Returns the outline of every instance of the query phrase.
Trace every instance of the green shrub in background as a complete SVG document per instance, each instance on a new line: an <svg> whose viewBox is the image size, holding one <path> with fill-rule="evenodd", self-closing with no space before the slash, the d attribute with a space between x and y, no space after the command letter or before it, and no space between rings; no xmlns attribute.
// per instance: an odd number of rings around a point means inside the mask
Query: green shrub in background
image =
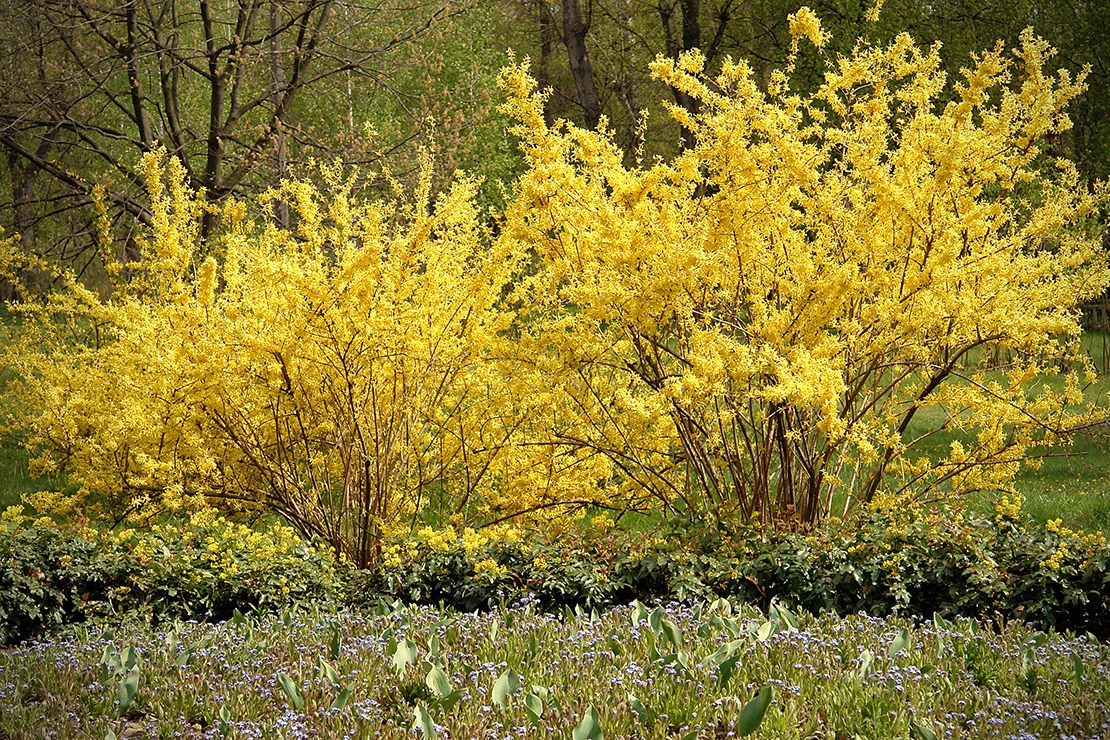
<svg viewBox="0 0 1110 740"><path fill-rule="evenodd" d="M188 616L218 620L230 617L235 610L270 610L292 605L338 598L340 579L330 551L298 539L288 527L249 528L206 509L178 522L140 529L100 532L56 527L43 521L31 523L9 514L0 533L0 645L16 642L73 622L101 619L124 613L139 613L153 620Z"/></svg>

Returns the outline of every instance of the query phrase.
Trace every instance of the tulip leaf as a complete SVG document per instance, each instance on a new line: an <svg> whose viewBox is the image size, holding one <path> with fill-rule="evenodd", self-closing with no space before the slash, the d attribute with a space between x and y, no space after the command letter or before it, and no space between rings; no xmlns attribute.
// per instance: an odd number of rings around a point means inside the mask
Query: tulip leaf
<svg viewBox="0 0 1110 740"><path fill-rule="evenodd" d="M354 687L351 684L343 688L330 704L328 708L335 710L343 710L353 692Z"/></svg>
<svg viewBox="0 0 1110 740"><path fill-rule="evenodd" d="M395 666L399 674L403 674L404 670L408 665L416 660L418 654L417 645L407 638L398 642L392 657Z"/></svg>
<svg viewBox="0 0 1110 740"><path fill-rule="evenodd" d="M870 673L874 657L871 651L865 649L860 656L860 664L855 673L858 678L862 679L867 677Z"/></svg>
<svg viewBox="0 0 1110 740"><path fill-rule="evenodd" d="M681 631L676 624L666 619L660 619L660 628L665 640L671 643L677 648L681 648L683 644L683 636Z"/></svg>
<svg viewBox="0 0 1110 740"><path fill-rule="evenodd" d="M890 645L888 653L892 657L905 650L908 651L911 644L911 639L909 631L903 628L895 637Z"/></svg>
<svg viewBox="0 0 1110 740"><path fill-rule="evenodd" d="M718 687L722 689L727 685L732 675L734 667L739 660L740 655L734 655L725 660L719 665L717 683Z"/></svg>
<svg viewBox="0 0 1110 740"><path fill-rule="evenodd" d="M433 666L426 676L425 682L428 687L436 696L441 698L446 696L451 693L452 689L447 674L438 666Z"/></svg>
<svg viewBox="0 0 1110 740"><path fill-rule="evenodd" d="M524 699L524 705L526 710L533 719L537 722L542 717L544 710L544 703L538 696L532 693L528 693Z"/></svg>
<svg viewBox="0 0 1110 740"><path fill-rule="evenodd" d="M521 680L519 674L515 671L511 669L507 669L496 681L493 687L492 698L493 702L502 708L506 708L507 697L518 692L521 687Z"/></svg>
<svg viewBox="0 0 1110 740"><path fill-rule="evenodd" d="M935 730L927 724L920 723L916 718L912 718L909 723L910 735L913 740L937 740L938 736Z"/></svg>
<svg viewBox="0 0 1110 740"><path fill-rule="evenodd" d="M787 630L797 630L798 628L795 618L791 612L784 605L777 603L772 603L769 608L768 617L773 621L780 623Z"/></svg>
<svg viewBox="0 0 1110 740"><path fill-rule="evenodd" d="M338 627L333 627L330 643L329 659L333 661L338 660L340 654L341 638Z"/></svg>
<svg viewBox="0 0 1110 740"><path fill-rule="evenodd" d="M572 740L603 740L603 735L597 710L591 705L586 711L578 725L572 730Z"/></svg>
<svg viewBox="0 0 1110 740"><path fill-rule="evenodd" d="M428 710L423 704L418 704L414 709L414 722L412 728L415 730L420 730L423 736L427 740L434 740L437 736L434 723Z"/></svg>
<svg viewBox="0 0 1110 740"><path fill-rule="evenodd" d="M278 673L277 678L279 686L286 695L295 709L300 710L304 704L304 700L293 680L287 675L283 673Z"/></svg>
<svg viewBox="0 0 1110 740"><path fill-rule="evenodd" d="M741 737L749 735L755 732L761 724L774 697L774 687L769 684L760 689L756 695L743 706L737 721L736 729L737 735Z"/></svg>
<svg viewBox="0 0 1110 740"><path fill-rule="evenodd" d="M133 701L137 692L140 670L138 664L136 663L131 666L127 675L121 682L118 689L119 709L121 714L126 711Z"/></svg>
<svg viewBox="0 0 1110 740"><path fill-rule="evenodd" d="M649 625L653 633L659 634L661 627L661 623L664 617L664 613L661 607L657 607L649 616L648 619Z"/></svg>

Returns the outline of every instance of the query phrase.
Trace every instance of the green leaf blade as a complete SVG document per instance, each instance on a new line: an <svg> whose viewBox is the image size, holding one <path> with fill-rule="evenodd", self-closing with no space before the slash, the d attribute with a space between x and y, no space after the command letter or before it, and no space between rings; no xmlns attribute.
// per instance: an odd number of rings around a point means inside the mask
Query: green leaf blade
<svg viewBox="0 0 1110 740"><path fill-rule="evenodd" d="M742 708L737 722L736 731L738 736L742 737L753 734L757 730L764 719L767 711L774 699L774 686L766 685L759 690L755 697L748 701Z"/></svg>
<svg viewBox="0 0 1110 740"><path fill-rule="evenodd" d="M572 740L603 740L604 736L601 727L600 719L597 710L591 705L584 714L581 720L572 732Z"/></svg>

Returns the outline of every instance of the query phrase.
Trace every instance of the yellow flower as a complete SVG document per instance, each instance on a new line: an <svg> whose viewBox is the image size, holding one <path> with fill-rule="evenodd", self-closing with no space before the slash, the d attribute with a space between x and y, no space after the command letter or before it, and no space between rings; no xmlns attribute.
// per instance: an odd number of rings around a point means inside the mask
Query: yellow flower
<svg viewBox="0 0 1110 740"><path fill-rule="evenodd" d="M478 532L468 527L464 530L462 539L465 551L469 558L482 550L489 541L488 537L483 533Z"/></svg>
<svg viewBox="0 0 1110 740"><path fill-rule="evenodd" d="M21 505L9 505L0 516L0 521L13 522L17 523L23 521L23 513L24 507Z"/></svg>
<svg viewBox="0 0 1110 740"><path fill-rule="evenodd" d="M595 528L604 531L614 524L614 520L606 513L605 513L592 517L589 523Z"/></svg>
<svg viewBox="0 0 1110 740"><path fill-rule="evenodd" d="M813 10L806 6L802 6L797 12L788 16L790 35L794 39L806 38L818 48L823 48L829 39L829 34L822 29L820 20Z"/></svg>
<svg viewBox="0 0 1110 740"><path fill-rule="evenodd" d="M474 564L474 570L476 575L485 576L492 580L504 576L508 572L506 568L490 558L486 558L481 560Z"/></svg>
<svg viewBox="0 0 1110 740"><path fill-rule="evenodd" d="M449 550L453 547L456 540L456 536L454 530L448 529L438 531L434 530L430 527L425 526L417 532L418 539L430 549L435 552L445 552Z"/></svg>

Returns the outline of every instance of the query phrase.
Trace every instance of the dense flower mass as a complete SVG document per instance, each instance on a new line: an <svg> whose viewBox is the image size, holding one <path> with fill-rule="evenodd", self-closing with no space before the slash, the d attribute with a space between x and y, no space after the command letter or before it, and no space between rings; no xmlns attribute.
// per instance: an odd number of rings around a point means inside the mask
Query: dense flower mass
<svg viewBox="0 0 1110 740"><path fill-rule="evenodd" d="M736 737L745 725L742 710L761 689L773 697L759 725L759 737L792 739L818 736L921 737L913 728L945 738L1105 737L1110 727L1107 702L1110 651L1085 637L1042 634L1010 622L985 631L970 622L913 624L899 618L795 616L778 606L767 616L746 607L736 614L728 603L648 609L638 604L592 615L558 617L537 611L526 601L485 614L384 606L373 616L306 612L217 624L173 623L154 628L139 624L28 644L0 655L0 733L9 738L37 737L44 728L60 739L127 733L161 737L328 738L412 737L413 727L424 738L568 737L593 707L605 738ZM130 659L138 666L138 690L120 718L119 693Z"/></svg>
<svg viewBox="0 0 1110 740"><path fill-rule="evenodd" d="M523 65L509 66L500 77L527 165L501 214L485 214L475 205L478 183L463 174L439 197L432 193L429 161L412 193L398 184L394 200L366 201L340 168L322 168L322 187L290 180L252 204L229 202L218 209L185 186L182 165L152 151L141 166L151 203L134 262L104 264L113 284L94 291L66 272L59 291L22 305L7 339L3 408L35 453L37 469L65 469L75 489L36 498L40 510L141 523L164 512L214 505L233 511L276 511L305 536L322 536L343 557L364 566L397 556L383 548L390 537L434 521L462 532L511 520L542 522L591 506L704 514L811 525L839 508L1006 490L1029 453L1105 416L1083 394L1092 366L1078 348L1078 305L1110 282L1094 221L1108 191L1084 187L1072 163L1049 158L1044 142L1070 127L1066 106L1083 90L1083 80L1048 72L1052 51L1028 32L1016 49L986 51L950 86L937 50L923 50L904 34L885 47L859 43L852 55L830 63L823 85L810 97L791 92L793 58L762 87L746 64L729 59L711 80L697 51L653 64L654 75L699 105L672 111L697 142L673 160L631 164L609 133L544 120L543 96ZM791 34L821 47L828 39L815 12L805 7L790 17ZM941 429L951 440L943 454L924 455L918 444ZM13 240L0 265L19 267Z"/></svg>
<svg viewBox="0 0 1110 740"><path fill-rule="evenodd" d="M1031 445L1057 440L1100 413L1085 406L1082 388L1094 375L1076 351L1078 300L1101 293L1109 278L1092 218L1107 196L1104 188L1089 194L1068 162L1045 163L1039 142L1070 125L1064 106L1082 90L1082 80L1044 70L1052 51L1028 32L1017 50L987 52L963 73L952 102L941 103L948 81L937 50L924 51L904 34L884 48L860 42L853 55L830 66L823 86L810 98L791 93L788 70L776 74L764 91L744 62L726 61L716 79L705 79L697 52L653 65L655 75L701 104L699 115L673 110L698 143L673 161L630 167L610 136L542 122L543 95L521 65L502 75L529 165L506 216L506 233L543 257L543 268L520 287L525 348L543 348L542 376L552 394L551 432L568 450L589 451L610 461L609 483L677 508L733 508L747 517L812 521L827 515L834 500L905 499L1006 488ZM922 457L913 445L941 428L955 432L949 455ZM791 33L824 44L816 14L805 8L791 18Z"/></svg>

